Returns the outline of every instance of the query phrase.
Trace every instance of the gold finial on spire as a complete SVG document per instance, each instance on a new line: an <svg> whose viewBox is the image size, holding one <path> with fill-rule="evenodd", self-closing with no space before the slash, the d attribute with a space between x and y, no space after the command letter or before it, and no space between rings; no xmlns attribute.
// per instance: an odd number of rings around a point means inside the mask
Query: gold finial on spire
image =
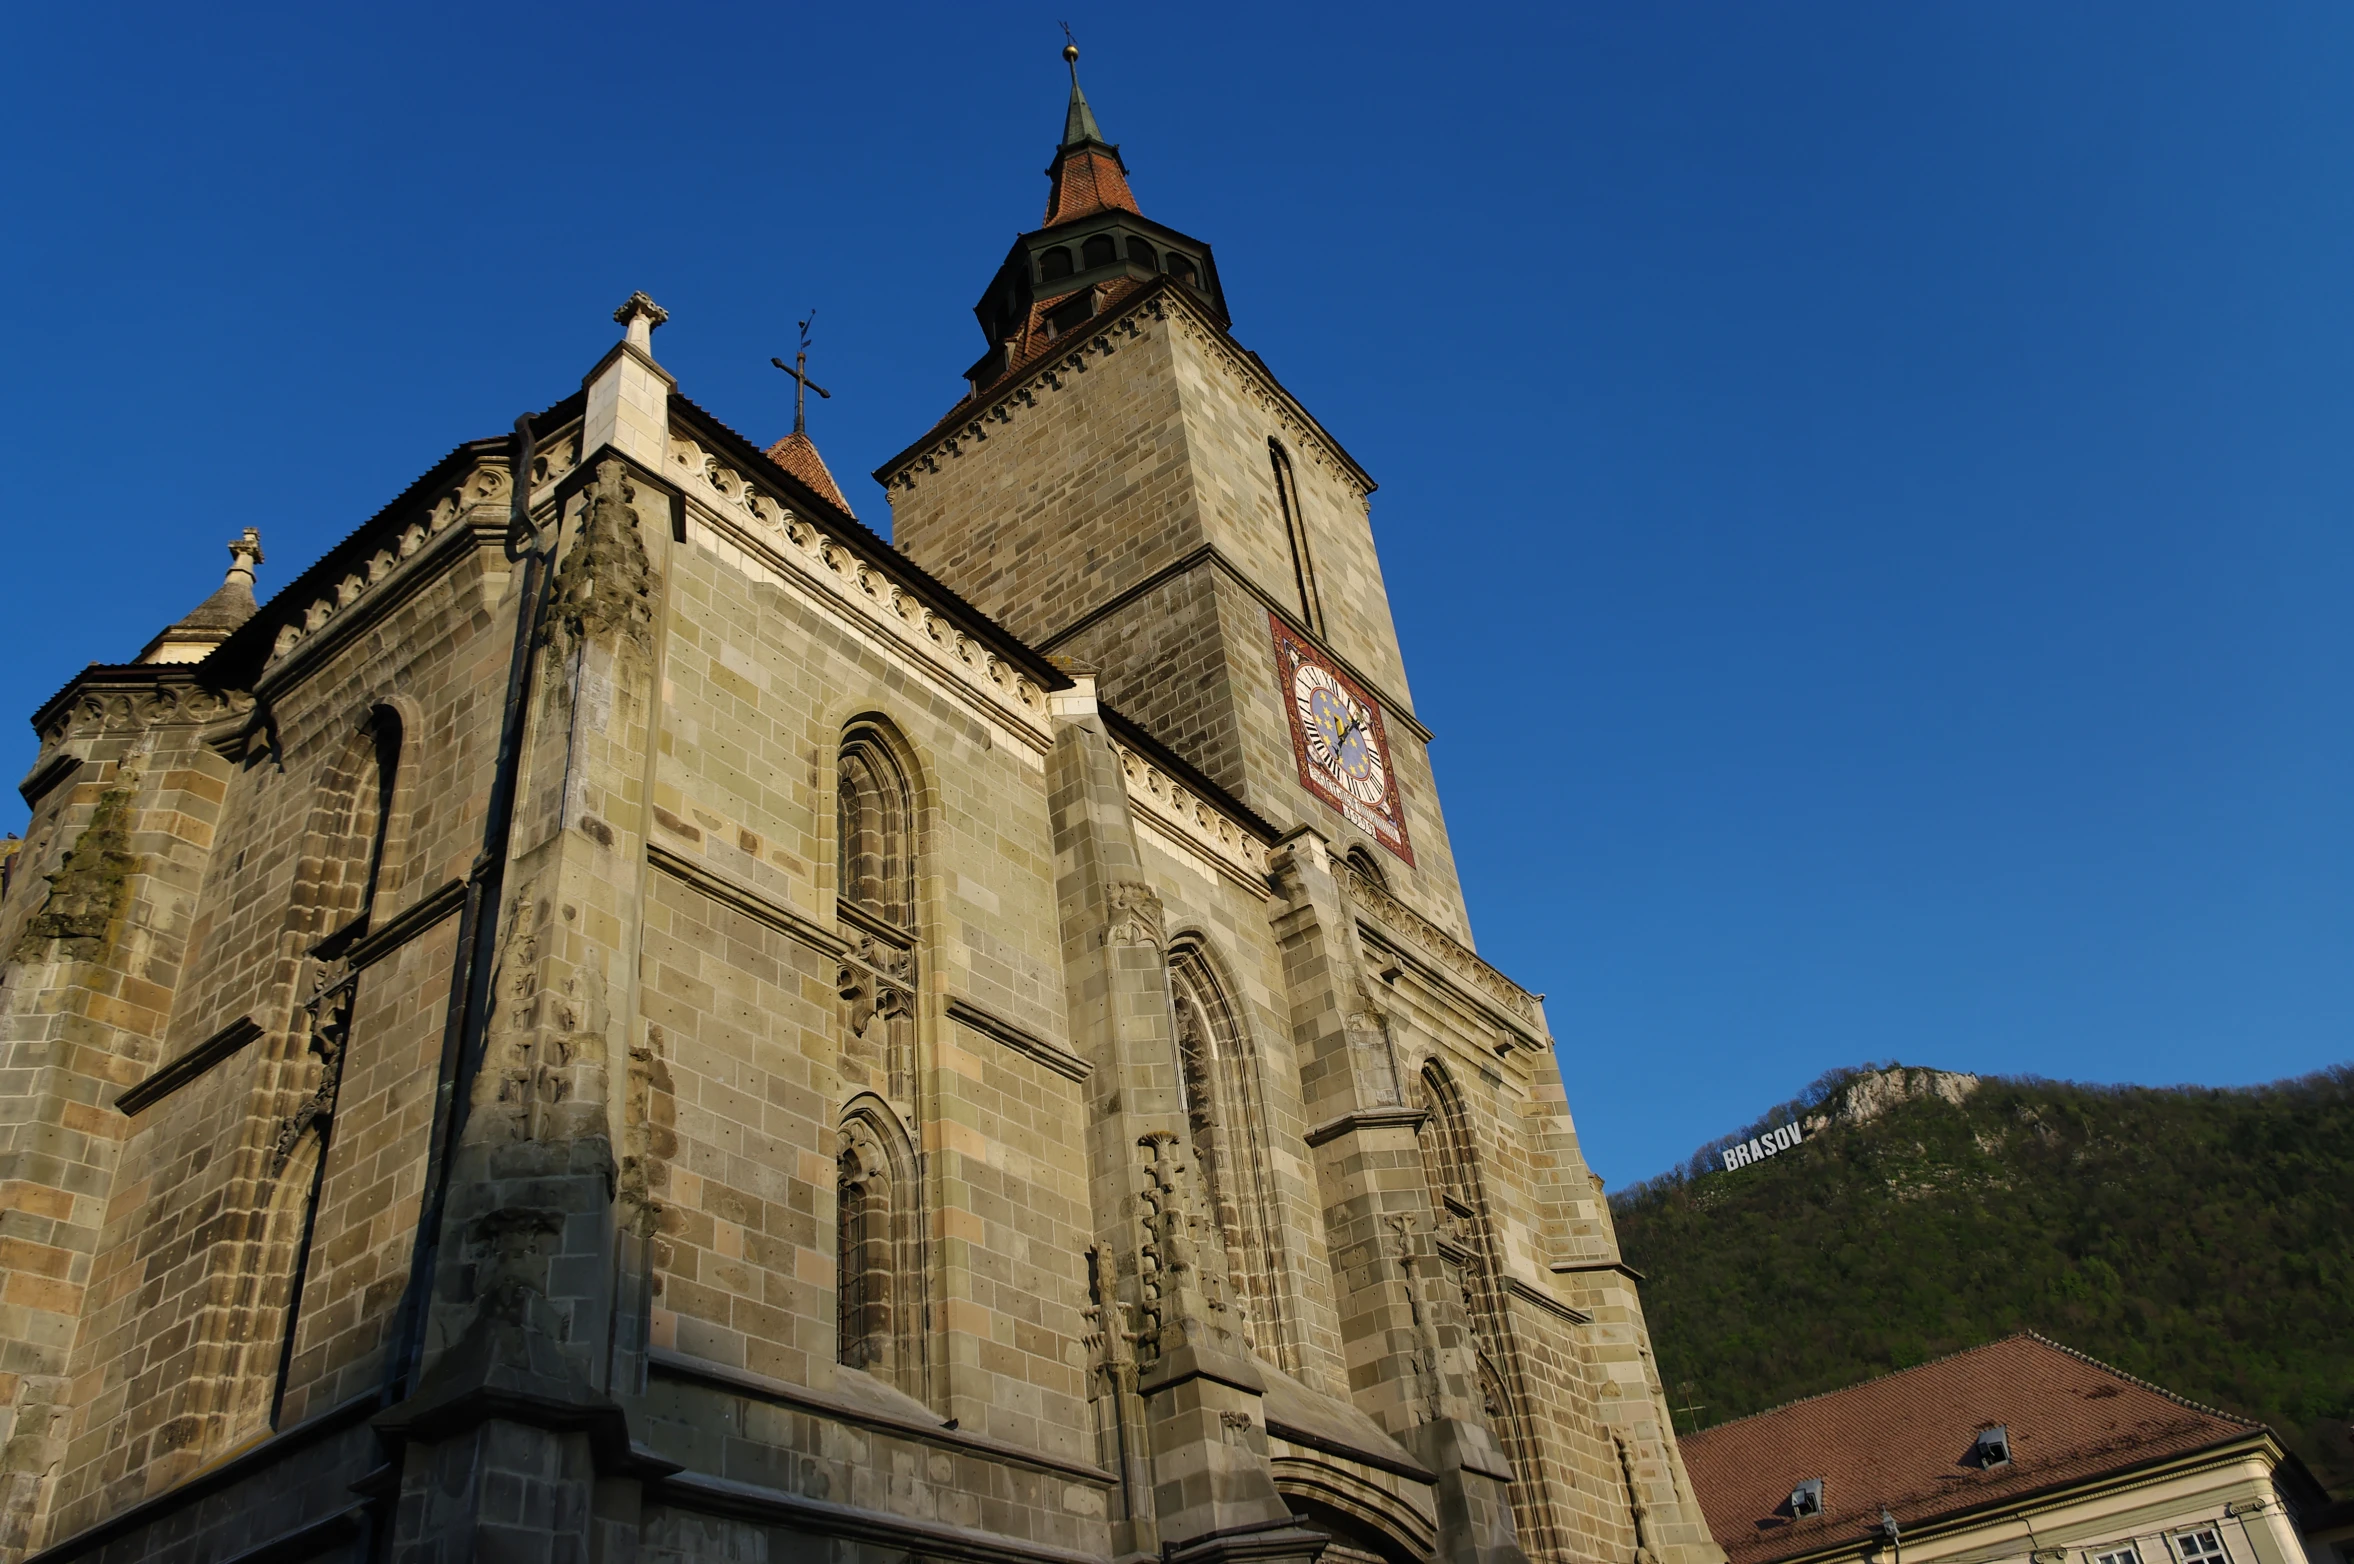
<svg viewBox="0 0 2354 1564"><path fill-rule="evenodd" d="M1079 50L1068 21L1059 23L1065 35L1067 44L1061 54L1068 65L1072 67L1075 80L1075 65L1079 55Z"/></svg>

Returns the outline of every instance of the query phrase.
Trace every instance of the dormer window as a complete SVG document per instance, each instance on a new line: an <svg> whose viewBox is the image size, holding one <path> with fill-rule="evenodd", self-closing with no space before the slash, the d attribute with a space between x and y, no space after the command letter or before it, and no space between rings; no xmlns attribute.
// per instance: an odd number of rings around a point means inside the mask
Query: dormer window
<svg viewBox="0 0 2354 1564"><path fill-rule="evenodd" d="M1057 337L1084 324L1094 313L1094 288L1080 290L1050 312L1045 319L1050 337Z"/></svg>
<svg viewBox="0 0 2354 1564"><path fill-rule="evenodd" d="M1793 1518L1805 1518L1823 1514L1824 1494L1824 1478L1810 1478L1801 1482L1792 1490L1788 1502Z"/></svg>
<svg viewBox="0 0 2354 1564"><path fill-rule="evenodd" d="M1983 1429L1978 1433L1973 1451L1976 1464L1983 1469L2009 1464L2011 1460L2010 1447L2006 1427L1998 1425Z"/></svg>

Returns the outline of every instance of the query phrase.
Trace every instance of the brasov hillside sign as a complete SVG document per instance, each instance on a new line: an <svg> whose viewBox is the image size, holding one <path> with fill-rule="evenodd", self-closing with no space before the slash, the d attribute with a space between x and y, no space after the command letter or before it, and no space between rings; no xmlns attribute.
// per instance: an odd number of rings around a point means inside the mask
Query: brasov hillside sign
<svg viewBox="0 0 2354 1564"><path fill-rule="evenodd" d="M1742 1143L1727 1147L1722 1154L1724 1171L1732 1171L1759 1161L1795 1146L1801 1142L1803 1135L1799 1125L1790 1123Z"/></svg>

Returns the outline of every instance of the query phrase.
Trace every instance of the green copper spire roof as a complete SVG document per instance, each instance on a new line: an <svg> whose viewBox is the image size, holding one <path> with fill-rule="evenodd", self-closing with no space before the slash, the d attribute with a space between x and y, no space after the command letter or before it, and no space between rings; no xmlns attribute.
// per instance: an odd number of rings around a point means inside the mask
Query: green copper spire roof
<svg viewBox="0 0 2354 1564"><path fill-rule="evenodd" d="M1071 91L1062 146L1068 148L1090 142L1106 144L1075 74L1078 51L1076 44L1068 44L1063 52L1071 74Z"/></svg>

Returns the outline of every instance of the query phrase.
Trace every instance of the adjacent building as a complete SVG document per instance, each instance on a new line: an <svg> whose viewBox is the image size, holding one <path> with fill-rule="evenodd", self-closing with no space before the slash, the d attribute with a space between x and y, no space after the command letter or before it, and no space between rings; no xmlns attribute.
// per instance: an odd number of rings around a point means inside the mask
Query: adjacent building
<svg viewBox="0 0 2354 1564"><path fill-rule="evenodd" d="M2036 1335L2025 1334L1686 1436L1681 1446L1698 1498L1731 1564L2337 1564L2324 1537L2342 1537L2345 1518L2267 1427L2181 1398Z"/></svg>

